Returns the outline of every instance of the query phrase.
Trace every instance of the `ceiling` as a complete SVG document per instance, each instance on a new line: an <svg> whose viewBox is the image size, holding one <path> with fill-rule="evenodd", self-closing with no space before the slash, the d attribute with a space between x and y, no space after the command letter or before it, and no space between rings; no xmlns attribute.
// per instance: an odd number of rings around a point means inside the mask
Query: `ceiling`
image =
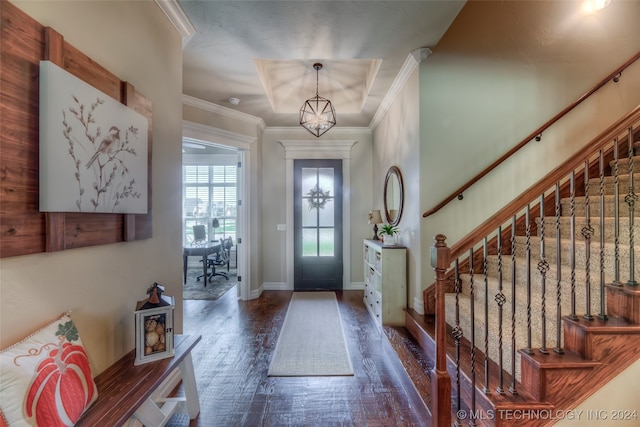
<svg viewBox="0 0 640 427"><path fill-rule="evenodd" d="M368 127L411 52L424 47L431 48L436 45L463 6L465 1L290 1L204 1L178 0L179 5L196 31L183 48L183 94L261 118L268 127L299 127L299 110L305 100L316 95L316 72L313 67L314 62L322 62L323 68L317 72L319 95L331 100L335 107L338 127ZM239 105L233 105L228 98L239 98Z"/></svg>

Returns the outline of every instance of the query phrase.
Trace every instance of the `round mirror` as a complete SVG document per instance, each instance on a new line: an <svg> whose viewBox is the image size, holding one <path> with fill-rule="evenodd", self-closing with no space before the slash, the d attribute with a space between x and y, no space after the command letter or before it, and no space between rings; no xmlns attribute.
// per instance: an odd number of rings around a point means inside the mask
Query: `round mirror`
<svg viewBox="0 0 640 427"><path fill-rule="evenodd" d="M392 166L387 172L384 185L384 205L387 222L393 225L398 225L402 216L403 204L403 194L404 192L402 176L400 171L396 166Z"/></svg>

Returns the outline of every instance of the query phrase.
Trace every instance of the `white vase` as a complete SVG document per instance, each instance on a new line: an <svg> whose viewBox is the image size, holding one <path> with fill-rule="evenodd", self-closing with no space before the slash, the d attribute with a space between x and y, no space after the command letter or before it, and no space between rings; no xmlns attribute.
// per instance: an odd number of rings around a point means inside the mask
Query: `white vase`
<svg viewBox="0 0 640 427"><path fill-rule="evenodd" d="M386 235L385 233L383 243L384 246L395 246L397 243L397 235Z"/></svg>

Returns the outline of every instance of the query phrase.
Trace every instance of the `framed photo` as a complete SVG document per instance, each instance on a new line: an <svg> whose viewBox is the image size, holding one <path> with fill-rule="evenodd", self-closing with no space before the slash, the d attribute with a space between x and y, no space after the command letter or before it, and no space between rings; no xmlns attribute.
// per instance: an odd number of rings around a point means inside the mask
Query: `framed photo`
<svg viewBox="0 0 640 427"><path fill-rule="evenodd" d="M136 333L136 353L135 366L153 361L174 356L173 335L173 306L164 306L160 307L135 311Z"/></svg>

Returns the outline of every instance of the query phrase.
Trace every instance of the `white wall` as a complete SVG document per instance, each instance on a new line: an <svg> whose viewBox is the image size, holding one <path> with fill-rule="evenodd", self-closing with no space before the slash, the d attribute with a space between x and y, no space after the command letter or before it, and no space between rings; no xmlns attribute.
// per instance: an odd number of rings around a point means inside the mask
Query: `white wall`
<svg viewBox="0 0 640 427"><path fill-rule="evenodd" d="M71 311L87 350L95 375L134 347L134 311L137 300L146 299L146 288L156 281L166 286L166 294L176 297L175 325L177 333L182 331L182 265L180 224L181 212L181 39L162 11L152 1L136 2L20 1L13 3L45 26L51 26L70 43L121 79L134 85L137 90L151 100L153 107L152 189L153 239L9 258L0 259L0 347L5 347L67 310Z"/></svg>

